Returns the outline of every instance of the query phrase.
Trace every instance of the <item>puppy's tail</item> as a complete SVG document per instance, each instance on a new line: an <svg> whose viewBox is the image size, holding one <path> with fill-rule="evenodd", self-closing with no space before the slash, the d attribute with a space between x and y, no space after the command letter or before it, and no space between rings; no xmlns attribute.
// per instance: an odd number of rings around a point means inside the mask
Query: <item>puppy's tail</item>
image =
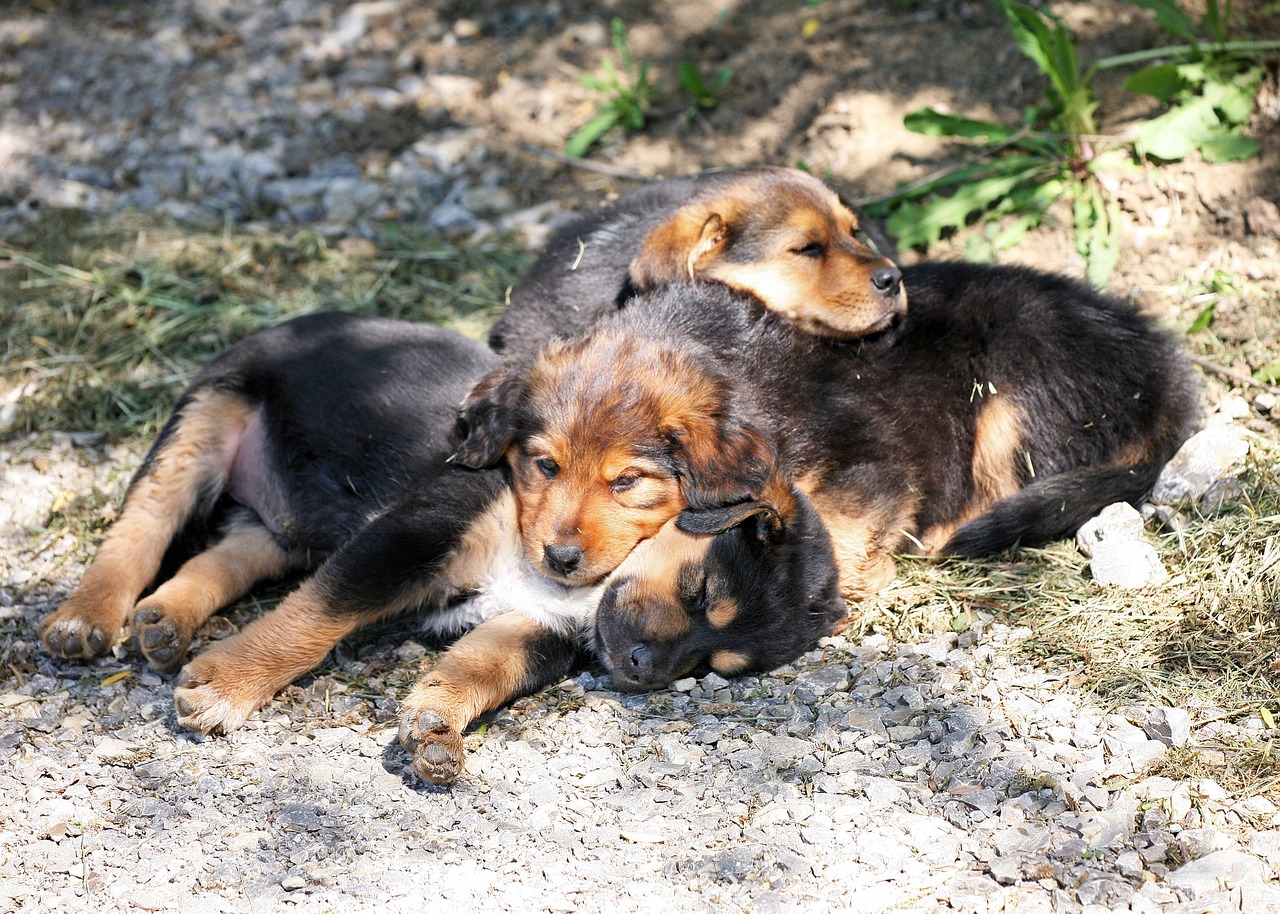
<svg viewBox="0 0 1280 914"><path fill-rule="evenodd" d="M1111 465L1076 468L1033 483L998 503L987 513L963 525L940 550L940 554L961 557L976 557L1001 551L1016 545L1036 546L1073 535L1080 526L1110 504L1123 501L1136 505L1150 493L1164 465L1173 454L1162 451L1149 462L1136 465Z"/></svg>

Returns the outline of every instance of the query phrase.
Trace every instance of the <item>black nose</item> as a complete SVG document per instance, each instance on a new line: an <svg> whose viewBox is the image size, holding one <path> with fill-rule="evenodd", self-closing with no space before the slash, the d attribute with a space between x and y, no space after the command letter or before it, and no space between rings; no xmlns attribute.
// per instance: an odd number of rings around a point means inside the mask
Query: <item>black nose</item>
<svg viewBox="0 0 1280 914"><path fill-rule="evenodd" d="M629 659L629 673L635 678L642 681L648 681L653 675L653 653L649 645L641 643L637 645L632 649Z"/></svg>
<svg viewBox="0 0 1280 914"><path fill-rule="evenodd" d="M871 276L871 282L876 291L880 294L887 297L894 296L898 293L902 277L900 270L895 266L889 265L877 269Z"/></svg>
<svg viewBox="0 0 1280 914"><path fill-rule="evenodd" d="M564 576L570 575L580 566L584 553L583 549L577 545L569 544L547 544L544 549L544 553L546 565L557 574Z"/></svg>

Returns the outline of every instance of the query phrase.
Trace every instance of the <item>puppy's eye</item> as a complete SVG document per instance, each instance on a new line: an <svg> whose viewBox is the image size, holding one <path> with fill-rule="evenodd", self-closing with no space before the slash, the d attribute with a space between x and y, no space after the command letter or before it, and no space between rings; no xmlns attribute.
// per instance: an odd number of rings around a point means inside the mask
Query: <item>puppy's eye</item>
<svg viewBox="0 0 1280 914"><path fill-rule="evenodd" d="M818 242L814 241L808 243L801 247L793 249L792 253L801 256L813 258L817 258L821 257L825 254L826 246Z"/></svg>
<svg viewBox="0 0 1280 914"><path fill-rule="evenodd" d="M547 479L553 479L560 473L560 467L556 461L549 457L538 457L535 462L538 468Z"/></svg>
<svg viewBox="0 0 1280 914"><path fill-rule="evenodd" d="M618 493L624 492L635 487L640 481L642 477L637 474L627 474L618 477L610 483L611 492Z"/></svg>

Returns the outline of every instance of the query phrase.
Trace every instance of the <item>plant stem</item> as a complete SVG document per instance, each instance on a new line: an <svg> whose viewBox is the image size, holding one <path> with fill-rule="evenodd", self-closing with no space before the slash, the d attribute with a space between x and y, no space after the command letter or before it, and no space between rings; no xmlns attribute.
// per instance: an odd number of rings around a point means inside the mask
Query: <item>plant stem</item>
<svg viewBox="0 0 1280 914"><path fill-rule="evenodd" d="M1092 69L1108 69L1142 63L1167 57L1206 51L1206 45L1185 44L1166 47L1142 50L1100 59L1092 65ZM1221 53L1244 54L1261 54L1271 51L1280 51L1280 40L1237 40L1207 46L1208 50Z"/></svg>

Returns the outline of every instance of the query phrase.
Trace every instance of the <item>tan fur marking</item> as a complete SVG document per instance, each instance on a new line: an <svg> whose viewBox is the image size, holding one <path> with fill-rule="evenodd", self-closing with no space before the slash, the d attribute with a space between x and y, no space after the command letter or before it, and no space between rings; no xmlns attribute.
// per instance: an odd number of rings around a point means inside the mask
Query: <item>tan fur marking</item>
<svg viewBox="0 0 1280 914"><path fill-rule="evenodd" d="M842 593L847 600L861 600L873 595L893 580L896 570L894 556L901 552L907 540L906 532L913 529L917 505L913 501L901 504L864 506L852 510L838 498L818 491L810 496L829 531L840 575Z"/></svg>
<svg viewBox="0 0 1280 914"><path fill-rule="evenodd" d="M690 627L689 615L682 606L677 588L681 568L687 565L702 566L713 537L684 533L670 521L656 536L638 545L617 573L620 578L630 578L619 598L619 606L639 609L643 613L632 625L648 639L663 642L677 641L687 635Z"/></svg>
<svg viewBox="0 0 1280 914"><path fill-rule="evenodd" d="M718 674L725 677L730 677L738 675L748 668L751 659L738 652L726 650L714 651L710 658L710 666Z"/></svg>
<svg viewBox="0 0 1280 914"><path fill-rule="evenodd" d="M1024 446L1025 411L1009 397L999 394L986 400L977 418L972 465L974 492L974 506L980 514L996 502L1012 495L1021 488L1020 467L1025 465L1022 455Z"/></svg>
<svg viewBox="0 0 1280 914"><path fill-rule="evenodd" d="M716 597L712 599L713 604L707 613L707 621L713 628L723 629L732 624L740 612L740 607L736 600L723 597Z"/></svg>
<svg viewBox="0 0 1280 914"><path fill-rule="evenodd" d="M971 464L972 496L956 517L923 531L918 538L925 554L933 554L939 551L964 524L986 513L993 505L1017 492L1022 486L1020 471L1025 464L1024 447L1025 411L1009 397L999 394L984 400L977 418Z"/></svg>
<svg viewBox="0 0 1280 914"><path fill-rule="evenodd" d="M463 534L457 547L451 554L438 574L423 576L423 582L430 593L415 593L406 603L431 603L436 595L472 590L505 555L513 539L516 526L516 501L514 493L506 489L488 509L471 524Z"/></svg>
<svg viewBox="0 0 1280 914"><path fill-rule="evenodd" d="M75 593L40 624L42 636L55 627L65 630L94 627L113 639L122 627L140 593L155 578L167 547L192 513L202 490L225 486L234 456L234 447L254 409L238 397L216 391L200 392L184 407L178 427L154 459L144 475L135 480L120 512Z"/></svg>

